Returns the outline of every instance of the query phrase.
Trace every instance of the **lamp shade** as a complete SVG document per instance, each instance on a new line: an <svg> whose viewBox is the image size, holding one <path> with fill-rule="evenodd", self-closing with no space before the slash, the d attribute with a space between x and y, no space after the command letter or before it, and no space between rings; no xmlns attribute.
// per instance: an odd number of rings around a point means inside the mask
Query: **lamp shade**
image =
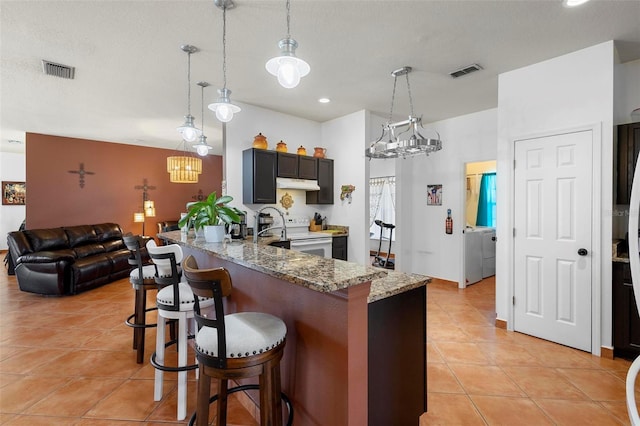
<svg viewBox="0 0 640 426"><path fill-rule="evenodd" d="M199 158L188 156L171 156L167 158L167 170L170 175L170 182L175 183L198 183L198 177L201 172L202 174L202 160Z"/></svg>
<svg viewBox="0 0 640 426"><path fill-rule="evenodd" d="M296 57L295 50L298 45L294 39L288 38L280 40L279 45L281 52L280 56L275 57L269 60L265 66L268 72L277 77L279 83L282 87L289 88L295 88L299 83L301 78L310 73L310 66L303 60Z"/></svg>
<svg viewBox="0 0 640 426"><path fill-rule="evenodd" d="M144 215L147 217L155 217L155 210L154 201L149 200L145 200L147 201L144 201Z"/></svg>
<svg viewBox="0 0 640 426"><path fill-rule="evenodd" d="M142 212L138 212L134 213L134 222L137 223L141 223L145 221L145 214Z"/></svg>

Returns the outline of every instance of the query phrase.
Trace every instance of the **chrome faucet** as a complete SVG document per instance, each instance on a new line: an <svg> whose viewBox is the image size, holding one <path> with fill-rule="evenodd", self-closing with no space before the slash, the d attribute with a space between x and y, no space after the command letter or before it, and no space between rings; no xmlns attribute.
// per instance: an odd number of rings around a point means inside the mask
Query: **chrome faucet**
<svg viewBox="0 0 640 426"><path fill-rule="evenodd" d="M276 227L278 226L272 226L263 230L258 232L259 221L259 217L260 213L267 209L271 209L276 211L280 215L282 222L282 228L281 239L282 241L287 240L287 233L285 217L283 212L275 207L269 206L265 206L257 211L254 216L254 227L253 242L256 243L258 242L258 237L261 233Z"/></svg>

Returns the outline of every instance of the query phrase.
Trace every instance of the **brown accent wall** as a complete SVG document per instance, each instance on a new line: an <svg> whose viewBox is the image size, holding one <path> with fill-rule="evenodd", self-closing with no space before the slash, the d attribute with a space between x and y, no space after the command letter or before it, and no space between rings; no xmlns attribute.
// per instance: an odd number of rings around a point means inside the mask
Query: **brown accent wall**
<svg viewBox="0 0 640 426"><path fill-rule="evenodd" d="M204 196L213 191L221 192L222 170L222 157L210 155L203 159L203 171L197 184L182 184L170 183L166 167L166 158L176 152L172 150L30 133L26 133L26 178L28 193L26 208L27 227L32 229L109 222L119 223L124 232L142 233L142 223L133 223L133 212L142 211L143 192L133 187L143 185L144 178L157 189L148 191L148 198L155 202L156 216L145 219L145 234L155 235L158 221L178 220L187 202L194 201L200 190ZM80 187L80 176L68 171L79 171L80 162L84 164L84 170L95 174L84 176L84 188Z"/></svg>

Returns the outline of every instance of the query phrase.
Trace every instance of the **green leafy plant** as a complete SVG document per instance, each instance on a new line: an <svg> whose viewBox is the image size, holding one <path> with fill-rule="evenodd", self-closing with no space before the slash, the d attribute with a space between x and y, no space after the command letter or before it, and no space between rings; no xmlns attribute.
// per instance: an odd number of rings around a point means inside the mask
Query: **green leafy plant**
<svg viewBox="0 0 640 426"><path fill-rule="evenodd" d="M191 219L195 228L197 230L209 225L218 225L236 223L240 222L239 210L233 207L228 206L228 203L232 201L233 197L226 195L218 198L215 191L209 195L204 201L199 201L191 205L186 216L179 221L178 225L182 228L188 224Z"/></svg>

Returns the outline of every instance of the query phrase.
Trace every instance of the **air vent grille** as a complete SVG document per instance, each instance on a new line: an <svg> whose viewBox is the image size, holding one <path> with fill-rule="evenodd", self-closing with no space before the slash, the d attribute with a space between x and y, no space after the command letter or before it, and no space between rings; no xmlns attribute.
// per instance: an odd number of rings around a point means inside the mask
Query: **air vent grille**
<svg viewBox="0 0 640 426"><path fill-rule="evenodd" d="M55 63L48 61L44 60L42 61L43 67L43 72L47 75L51 75L57 77L68 79L74 79L75 67Z"/></svg>
<svg viewBox="0 0 640 426"><path fill-rule="evenodd" d="M452 78L459 78L459 77L484 69L478 64L473 64L468 66L467 66L457 70L449 73Z"/></svg>

